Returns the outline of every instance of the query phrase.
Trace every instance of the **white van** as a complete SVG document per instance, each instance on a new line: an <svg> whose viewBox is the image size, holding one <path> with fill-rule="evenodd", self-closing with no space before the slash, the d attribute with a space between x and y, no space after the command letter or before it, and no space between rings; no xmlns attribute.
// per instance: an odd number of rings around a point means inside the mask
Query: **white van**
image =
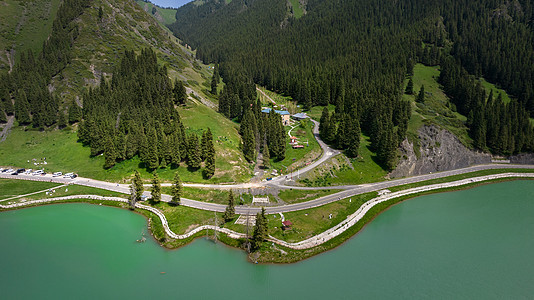
<svg viewBox="0 0 534 300"><path fill-rule="evenodd" d="M55 172L54 174L53 172L53 177L58 177L62 176L62 172Z"/></svg>

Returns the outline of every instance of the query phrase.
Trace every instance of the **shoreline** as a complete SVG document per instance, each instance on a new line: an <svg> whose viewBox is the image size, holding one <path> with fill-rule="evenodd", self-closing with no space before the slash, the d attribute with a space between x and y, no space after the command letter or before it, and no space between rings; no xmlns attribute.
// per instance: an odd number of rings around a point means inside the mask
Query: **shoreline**
<svg viewBox="0 0 534 300"><path fill-rule="evenodd" d="M501 173L476 177L406 189L373 198L365 202L344 220L323 232L301 241L291 243L269 236L264 244L274 243L286 253L293 252L289 260L269 258L258 260L254 258L254 262L269 263L292 263L300 261L336 248L347 240L353 237L378 215L397 203L423 195L437 193L468 189L481 185L514 180L534 180L534 173ZM166 216L156 208L136 202L136 207L133 211L142 215L147 219L147 227L151 235L161 247L171 250L178 249L201 237L204 230L213 230L223 234L224 238L220 239L225 245L243 250L239 246L239 242L246 238L246 234L213 225L203 225L183 234L176 234L170 229ZM131 209L127 207L128 199L116 197L108 197L92 195L73 195L68 196L36 200L8 205L0 205L1 209L6 211L44 205L76 202L103 205ZM266 250L263 246L257 258L261 258ZM156 216L160 224L156 224L150 215ZM163 232L159 233L154 231L160 225ZM107 205L102 202L110 202L119 205ZM297 252L307 251L312 250L309 254ZM177 245L171 245L178 241L182 242ZM247 259L252 262L250 253Z"/></svg>

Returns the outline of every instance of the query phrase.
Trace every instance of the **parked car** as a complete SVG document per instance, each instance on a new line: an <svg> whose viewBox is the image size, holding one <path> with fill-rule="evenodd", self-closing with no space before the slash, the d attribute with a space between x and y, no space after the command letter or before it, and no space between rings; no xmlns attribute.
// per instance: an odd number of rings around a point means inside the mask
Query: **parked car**
<svg viewBox="0 0 534 300"><path fill-rule="evenodd" d="M53 177L58 177L62 176L62 172L55 172L54 174L53 172Z"/></svg>
<svg viewBox="0 0 534 300"><path fill-rule="evenodd" d="M65 173L63 177L66 178L72 178L72 175L75 175L72 173L66 173L66 175Z"/></svg>
<svg viewBox="0 0 534 300"><path fill-rule="evenodd" d="M39 175L45 172L42 170L37 170L33 172L32 175Z"/></svg>
<svg viewBox="0 0 534 300"><path fill-rule="evenodd" d="M26 169L24 173L27 174L31 174L32 173L32 169Z"/></svg>
<svg viewBox="0 0 534 300"><path fill-rule="evenodd" d="M15 170L10 168L11 169L4 170L3 172L8 174L12 174Z"/></svg>

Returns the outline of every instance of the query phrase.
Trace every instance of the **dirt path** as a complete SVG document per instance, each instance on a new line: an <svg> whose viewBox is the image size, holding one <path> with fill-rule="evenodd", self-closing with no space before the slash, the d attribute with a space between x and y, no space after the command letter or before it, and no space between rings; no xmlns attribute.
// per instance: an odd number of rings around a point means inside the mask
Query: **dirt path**
<svg viewBox="0 0 534 300"><path fill-rule="evenodd" d="M214 110L216 110L218 109L218 105L208 100L203 97L198 93L196 91L189 87L186 87L186 91L189 96L192 93L201 100L199 101L206 106Z"/></svg>
<svg viewBox="0 0 534 300"><path fill-rule="evenodd" d="M275 105L277 105L277 103L270 97L264 92L262 90L257 87L256 86L256 90L260 92L263 95L270 101Z"/></svg>

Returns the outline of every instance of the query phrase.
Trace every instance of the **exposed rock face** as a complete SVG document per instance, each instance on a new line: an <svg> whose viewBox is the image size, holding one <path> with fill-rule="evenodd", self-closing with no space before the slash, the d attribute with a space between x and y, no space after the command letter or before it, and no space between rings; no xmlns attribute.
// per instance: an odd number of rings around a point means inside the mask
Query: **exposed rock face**
<svg viewBox="0 0 534 300"><path fill-rule="evenodd" d="M518 154L510 157L510 163L515 164L534 164L534 153L521 153L523 154Z"/></svg>
<svg viewBox="0 0 534 300"><path fill-rule="evenodd" d="M450 170L467 167L473 165L491 163L491 155L484 153L471 150L466 147L459 141L457 137L448 131L432 125L433 126L424 126L419 129L418 133L420 141L420 156L418 158L414 150L414 145L405 139L401 145L401 159L395 170L390 173L391 178L426 174L433 172Z"/></svg>

